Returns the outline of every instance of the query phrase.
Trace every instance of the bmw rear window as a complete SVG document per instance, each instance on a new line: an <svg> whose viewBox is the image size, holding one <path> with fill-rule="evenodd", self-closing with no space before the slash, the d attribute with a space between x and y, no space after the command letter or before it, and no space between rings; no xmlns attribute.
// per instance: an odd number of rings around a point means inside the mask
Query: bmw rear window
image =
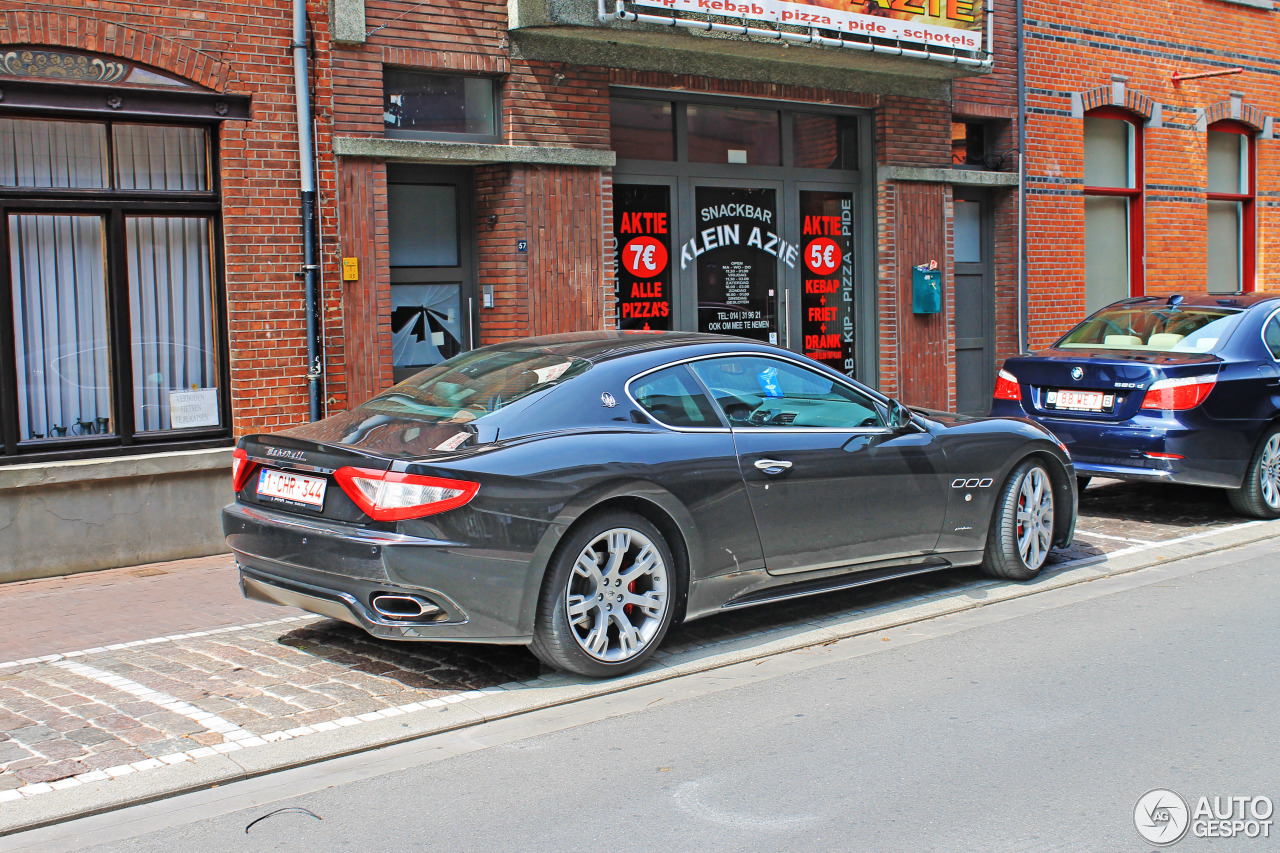
<svg viewBox="0 0 1280 853"><path fill-rule="evenodd" d="M1212 306L1169 305L1161 303L1114 306L1103 310L1083 322L1058 341L1055 347L1066 349L1108 349L1184 353L1213 353L1222 347L1242 315L1240 309Z"/></svg>
<svg viewBox="0 0 1280 853"><path fill-rule="evenodd" d="M439 422L464 423L482 417L533 393L549 388L587 370L591 362L574 357L542 351L520 351L482 349L463 354L431 367L396 385L359 407L363 412L390 415L410 415L417 419Z"/></svg>

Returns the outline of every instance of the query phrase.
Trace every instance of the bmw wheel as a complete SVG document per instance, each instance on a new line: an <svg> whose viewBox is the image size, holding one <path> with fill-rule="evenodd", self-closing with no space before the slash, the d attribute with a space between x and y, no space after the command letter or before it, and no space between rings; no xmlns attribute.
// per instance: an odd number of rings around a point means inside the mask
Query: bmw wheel
<svg viewBox="0 0 1280 853"><path fill-rule="evenodd" d="M1280 516L1280 428L1273 427L1262 436L1251 460L1241 488L1228 490L1228 498L1233 508L1241 514L1264 519L1274 519Z"/></svg>
<svg viewBox="0 0 1280 853"><path fill-rule="evenodd" d="M561 543L549 567L540 598L536 628L531 650L548 665L582 675L599 677L624 674L640 666L660 644L672 621L676 583L675 565L663 535L642 516L614 511L588 520Z"/></svg>
<svg viewBox="0 0 1280 853"><path fill-rule="evenodd" d="M1055 515L1055 502L1052 479L1044 466L1035 460L1027 460L1020 464L1007 479L998 496L982 565L984 571L993 576L1013 580L1029 580L1037 576L1045 563L1052 545Z"/></svg>

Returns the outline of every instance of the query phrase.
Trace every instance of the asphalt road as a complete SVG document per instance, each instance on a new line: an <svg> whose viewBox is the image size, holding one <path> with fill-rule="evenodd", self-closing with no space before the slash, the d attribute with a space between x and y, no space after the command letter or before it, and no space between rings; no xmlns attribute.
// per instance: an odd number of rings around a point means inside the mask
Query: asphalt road
<svg viewBox="0 0 1280 853"><path fill-rule="evenodd" d="M1041 851L1152 850L1135 832L1132 812L1139 797L1152 788L1167 787L1185 796L1280 796L1280 633L1276 603L1280 589L1280 542L1272 541L985 608L704 675L694 688L671 681L624 694L611 705L583 703L540 735L533 716L487 745L483 737L445 757L421 746L380 764L376 754L347 759L332 771L332 786L285 799L298 785L281 773L278 788L260 780L238 795L230 785L222 802L189 808L185 823L156 827L143 813L101 817L118 833L145 833L91 850L104 851L551 850ZM1174 850L1271 850L1278 845L1273 839L1183 839ZM361 779L360 765L402 767ZM323 768L310 769L310 786L323 779Z"/></svg>

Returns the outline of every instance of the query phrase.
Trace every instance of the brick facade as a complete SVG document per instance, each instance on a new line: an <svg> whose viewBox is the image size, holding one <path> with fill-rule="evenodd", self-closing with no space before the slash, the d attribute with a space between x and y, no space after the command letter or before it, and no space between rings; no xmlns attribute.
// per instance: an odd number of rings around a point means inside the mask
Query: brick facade
<svg viewBox="0 0 1280 853"><path fill-rule="evenodd" d="M252 120L223 122L216 139L222 196L223 250L235 433L278 429L305 418L307 410L305 320L301 296L302 230L298 199L299 173L293 76L291 56L291 6L289 0L265 0L252 4L182 0L122 4L89 0L71 9L32 4L0 5L0 46L53 46L117 57L165 71L215 92L252 96ZM342 389L343 340L340 333L329 336L331 363L338 367L330 387ZM322 62L314 79L316 102L329 101L328 75ZM325 305L331 334L341 317L342 301L335 291ZM326 16L311 16L317 44L325 44ZM338 226L331 206L325 209L324 233L334 234ZM320 190L331 200L334 195L331 166ZM321 157L328 157L328 135L321 133Z"/></svg>
<svg viewBox="0 0 1280 853"><path fill-rule="evenodd" d="M949 167L951 121L956 115L1001 121L1003 139L1014 133L1011 23L998 23L996 73L955 84L955 102L525 60L509 47L505 3L461 0L425 5L385 0L366 2L367 40L355 45L330 42L329 3L309 2L313 93L317 138L325 363L324 412L336 411L366 399L392 383L387 168L384 159L334 155L334 139L383 136L382 74L385 67L494 76L502 81L502 139L507 144L597 150L609 149L609 87L617 85L793 102L842 105L874 111L876 166ZM122 57L172 73L210 90L252 96L252 118L223 123L218 134L234 432L274 431L305 419L307 406L298 169L289 0L247 4L198 0L123 5L90 0L70 11L29 4L0 5L0 45L54 45ZM493 288L495 306L480 315L480 344L548 332L612 327L612 175L607 168L506 163L471 167L476 258L479 286ZM914 403L946 408L955 403L954 325L949 312L933 317L911 315L910 266L936 257L950 277L950 184L878 181L874 230L877 246L878 379L883 389ZM1016 196L994 191L998 344L1001 356L1016 347ZM357 259L359 279L342 281L342 258ZM517 239L528 240L528 252L514 251Z"/></svg>
<svg viewBox="0 0 1280 853"><path fill-rule="evenodd" d="M1027 166L1028 328L1031 347L1045 346L1085 315L1083 113L1098 107L1119 107L1140 118L1144 151L1145 294L1159 294L1206 289L1207 187L1206 124L1231 117L1253 125L1256 153L1256 289L1270 289L1280 269L1280 143L1268 136L1269 118L1280 114L1280 29L1275 12L1219 0L1205 0L1194 7L1168 2L1073 6L1069 20L1064 20L1061 7L1034 0L1026 4ZM1243 72L1175 82L1174 75L1236 69Z"/></svg>

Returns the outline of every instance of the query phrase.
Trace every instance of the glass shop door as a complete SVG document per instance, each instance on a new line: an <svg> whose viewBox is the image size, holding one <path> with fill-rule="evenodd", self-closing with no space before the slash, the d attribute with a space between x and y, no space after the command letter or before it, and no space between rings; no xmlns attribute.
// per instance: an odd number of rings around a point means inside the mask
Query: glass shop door
<svg viewBox="0 0 1280 853"><path fill-rule="evenodd" d="M783 237L781 215L782 183L761 181L729 182L701 180L692 184L683 221L689 224L676 251L681 277L687 283L683 290L696 304L686 306L697 331L734 335L786 346L785 318L787 309L783 270L799 263L799 246Z"/></svg>

